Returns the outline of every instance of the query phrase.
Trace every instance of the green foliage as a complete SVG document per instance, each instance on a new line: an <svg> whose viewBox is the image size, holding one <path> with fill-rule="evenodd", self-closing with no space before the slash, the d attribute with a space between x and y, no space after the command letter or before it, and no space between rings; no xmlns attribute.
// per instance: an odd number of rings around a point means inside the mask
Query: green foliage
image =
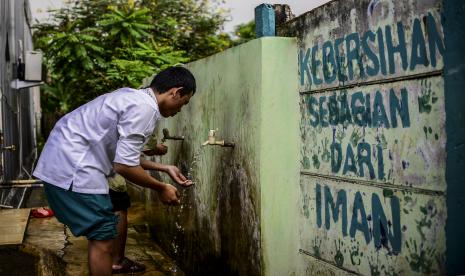
<svg viewBox="0 0 465 276"><path fill-rule="evenodd" d="M221 9L220 5L224 2L215 0L141 0L140 5L148 8L153 16L154 36L155 40L163 44L171 45L175 49L185 51L190 60L194 60L214 54L231 46L231 39L227 34L221 33L222 27L227 18L227 11Z"/></svg>
<svg viewBox="0 0 465 276"><path fill-rule="evenodd" d="M47 35L42 37L37 40L37 45L41 47L45 54L45 61L49 74L49 82L43 88L45 92L43 99L56 104L54 105L43 101L44 110L61 114L68 112L87 98L93 98L94 94L89 93L90 90L83 90L82 87L86 87L89 77L93 75L95 71L101 70L106 67L104 53L104 49L95 35L95 30L90 28L86 29L81 32L75 32L75 24L67 23L62 30L56 32L52 32ZM79 93L72 92L79 89Z"/></svg>
<svg viewBox="0 0 465 276"><path fill-rule="evenodd" d="M226 17L226 13L218 9L216 0L138 0L81 0L70 3L66 8L52 11L53 24L39 24L34 27L34 45L43 51L48 74L46 83L43 87L42 106L48 124L53 124L53 117L59 117L99 95L123 86L138 87L143 79L169 66L179 63L184 63L213 54L230 46L231 42L229 36L221 33L221 29ZM50 129L49 125L44 129Z"/></svg>
<svg viewBox="0 0 465 276"><path fill-rule="evenodd" d="M255 29L255 21L250 21L250 22L243 24L241 24L235 27L234 33L237 37L237 39L233 40L233 45L238 45L244 43L248 41L256 38Z"/></svg>
<svg viewBox="0 0 465 276"><path fill-rule="evenodd" d="M101 26L106 36L107 42L115 47L132 47L138 42L146 40L150 35L149 33L153 28L151 24L152 18L149 14L149 10L145 8L138 9L132 8L123 9L121 11L114 7L109 13L102 15L102 20L97 21L97 24Z"/></svg>
<svg viewBox="0 0 465 276"><path fill-rule="evenodd" d="M57 83L54 87L46 84L44 86L44 91L43 96L49 99L42 106L43 109L48 110L53 109L59 114L64 114L69 111L74 100L71 93L67 92L65 87L63 87L61 83Z"/></svg>
<svg viewBox="0 0 465 276"><path fill-rule="evenodd" d="M136 87L140 85L142 79L154 71L153 67L139 60L135 60L113 59L107 72L108 80L112 82L119 83L124 83L129 84L128 86Z"/></svg>

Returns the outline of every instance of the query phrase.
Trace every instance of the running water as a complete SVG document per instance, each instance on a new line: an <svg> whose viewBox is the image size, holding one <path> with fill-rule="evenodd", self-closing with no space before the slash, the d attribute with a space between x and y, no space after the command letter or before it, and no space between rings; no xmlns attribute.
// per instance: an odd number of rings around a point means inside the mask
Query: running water
<svg viewBox="0 0 465 276"><path fill-rule="evenodd" d="M184 200L181 200L181 205L177 207L175 213L175 229L176 233L171 243L172 252L176 257L180 252L180 247L178 241L180 235L182 236L185 230L182 224L182 216L184 208L193 208L189 204L185 202L186 195L187 193L187 189L180 189L181 196ZM196 166L196 163L200 160L200 156L202 152L204 147L200 147L199 149L194 152L192 163L189 167L186 178L190 180L195 184L197 179L195 179L194 174ZM175 267L170 271L177 272Z"/></svg>
<svg viewBox="0 0 465 276"><path fill-rule="evenodd" d="M200 155L202 152L204 148L202 145L196 152L194 152L193 160L188 170L187 177L189 180L193 181L193 185L194 184L196 183L194 177L193 178L194 169L194 165L199 161Z"/></svg>

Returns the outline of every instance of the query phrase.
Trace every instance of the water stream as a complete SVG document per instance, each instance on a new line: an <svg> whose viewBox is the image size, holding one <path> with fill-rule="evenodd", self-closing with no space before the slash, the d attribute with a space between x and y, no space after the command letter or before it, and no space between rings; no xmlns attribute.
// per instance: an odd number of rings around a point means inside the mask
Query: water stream
<svg viewBox="0 0 465 276"><path fill-rule="evenodd" d="M188 191L189 187L179 189L181 201L181 205L176 207L175 216L175 229L176 233L171 243L172 252L175 256L174 258L176 259L179 252L179 238L183 235L185 230L182 224L182 214L184 213L184 209L191 209L192 207L190 203L187 200ZM195 177L195 173L198 168L197 168L200 157L204 149L203 145L195 151L193 155L192 161L189 167L188 166L188 171L186 177L193 182L194 186L199 180ZM171 272L176 272L175 270Z"/></svg>
<svg viewBox="0 0 465 276"><path fill-rule="evenodd" d="M200 156L204 149L204 146L201 146L200 148L195 151L193 156L193 160L190 166L189 167L188 171L187 176L188 179L193 181L195 185L196 182L194 178L193 174L195 170L194 171L194 166L199 160Z"/></svg>

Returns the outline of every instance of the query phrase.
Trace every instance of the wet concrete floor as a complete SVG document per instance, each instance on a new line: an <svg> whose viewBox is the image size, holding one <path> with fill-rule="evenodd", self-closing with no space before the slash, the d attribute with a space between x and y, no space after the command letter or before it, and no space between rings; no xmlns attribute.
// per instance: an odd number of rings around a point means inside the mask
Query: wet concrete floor
<svg viewBox="0 0 465 276"><path fill-rule="evenodd" d="M27 228L23 245L17 248L22 252L30 253L34 256L38 256L37 275L88 275L87 258L87 240L83 237L76 238L71 233L64 225L58 222L55 217L47 218L33 218L31 217ZM128 217L128 235L126 249L126 256L133 260L146 264L146 271L137 273L126 274L129 275L142 275L146 276L151 275L171 275L176 276L181 275L185 275L158 245L150 238L147 227L145 223L145 215L143 205L135 202L129 210ZM15 271L9 271L10 275L21 275L15 273ZM10 266L9 270L14 268L14 266ZM23 268L17 267L18 271Z"/></svg>

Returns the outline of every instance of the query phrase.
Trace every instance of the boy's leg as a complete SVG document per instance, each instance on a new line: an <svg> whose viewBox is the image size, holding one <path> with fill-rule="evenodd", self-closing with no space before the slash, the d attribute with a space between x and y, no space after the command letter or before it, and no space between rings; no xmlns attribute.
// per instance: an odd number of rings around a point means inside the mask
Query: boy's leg
<svg viewBox="0 0 465 276"><path fill-rule="evenodd" d="M112 275L112 256L113 250L114 240L88 240L88 257L89 271L91 276L98 276L102 275L103 276Z"/></svg>
<svg viewBox="0 0 465 276"><path fill-rule="evenodd" d="M45 191L49 204L59 221L67 225L75 236L86 236L88 240L88 256L90 275L111 275L112 271L112 253L114 240L117 236L117 228L118 218L112 211L112 205L109 195L101 194L84 194L62 189L47 183L44 184Z"/></svg>
<svg viewBox="0 0 465 276"><path fill-rule="evenodd" d="M117 227L118 232L118 236L114 241L114 247L113 264L114 266L118 266L123 260L125 256L125 248L127 237L127 210L122 210L114 212L119 216L119 221Z"/></svg>
<svg viewBox="0 0 465 276"><path fill-rule="evenodd" d="M113 260L112 265L113 269L113 273L127 273L145 271L145 265L131 260L125 257L125 249L127 237L127 232L128 222L127 217L128 211L127 211L131 204L130 202L130 198L127 192L121 192L115 191L110 188L109 194L113 206L113 210L115 214L119 216L119 220L117 225L118 235L115 239L114 245Z"/></svg>

